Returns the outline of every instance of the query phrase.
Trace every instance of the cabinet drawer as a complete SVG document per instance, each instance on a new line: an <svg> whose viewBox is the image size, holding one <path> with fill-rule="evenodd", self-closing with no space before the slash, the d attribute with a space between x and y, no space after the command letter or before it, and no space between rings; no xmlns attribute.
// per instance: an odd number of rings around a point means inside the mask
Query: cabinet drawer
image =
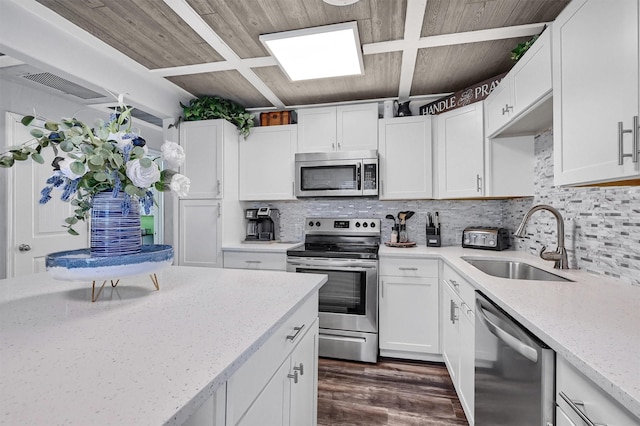
<svg viewBox="0 0 640 426"><path fill-rule="evenodd" d="M269 270L286 270L286 253L247 252L224 252L223 255L224 268L248 269Z"/></svg>
<svg viewBox="0 0 640 426"><path fill-rule="evenodd" d="M571 420L576 425L585 425L576 410L579 410L586 414L593 423L597 424L623 426L632 426L640 424L640 420L633 415L603 390L580 372L561 356L557 356L556 365L556 385L557 393L556 397L557 411L557 417L564 417ZM577 405L573 408L564 400L563 395L575 403Z"/></svg>
<svg viewBox="0 0 640 426"><path fill-rule="evenodd" d="M409 277L438 277L438 260L407 258L385 258L380 260L379 265L379 275Z"/></svg>
<svg viewBox="0 0 640 426"><path fill-rule="evenodd" d="M475 289L469 282L464 279L446 263L444 263L443 272L443 280L461 297L462 301L475 312Z"/></svg>
<svg viewBox="0 0 640 426"><path fill-rule="evenodd" d="M308 300L266 341L264 345L239 368L227 382L227 393L228 409L227 418L239 419L249 407L289 355L303 338L318 316L318 294L317 292Z"/></svg>

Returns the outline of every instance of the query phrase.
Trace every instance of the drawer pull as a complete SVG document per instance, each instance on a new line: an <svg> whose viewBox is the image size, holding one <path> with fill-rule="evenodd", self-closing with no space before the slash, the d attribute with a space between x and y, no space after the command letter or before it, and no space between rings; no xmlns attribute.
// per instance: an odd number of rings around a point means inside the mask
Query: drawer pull
<svg viewBox="0 0 640 426"><path fill-rule="evenodd" d="M589 426L607 426L606 424L598 423L594 423L578 406L584 407L584 403L580 401L575 401L569 398L562 390L559 394L561 397L569 406L581 419L585 423Z"/></svg>
<svg viewBox="0 0 640 426"><path fill-rule="evenodd" d="M258 260L246 260L245 262L249 264L259 264L263 262L259 260Z"/></svg>
<svg viewBox="0 0 640 426"><path fill-rule="evenodd" d="M294 367L293 370L297 372L298 370L299 372L301 377L302 376L304 375L304 368L303 363L300 363L299 367Z"/></svg>
<svg viewBox="0 0 640 426"><path fill-rule="evenodd" d="M450 300L450 319L453 325L454 323L455 325L455 321L459 319L458 318L456 314L456 309L458 309L458 307L456 303L452 300Z"/></svg>
<svg viewBox="0 0 640 426"><path fill-rule="evenodd" d="M419 269L415 267L399 267L399 270L404 271L416 271Z"/></svg>
<svg viewBox="0 0 640 426"><path fill-rule="evenodd" d="M457 286L458 288L460 284L456 281L454 280L450 280L451 284L457 289Z"/></svg>
<svg viewBox="0 0 640 426"><path fill-rule="evenodd" d="M295 370L293 374L288 374L287 377L294 380L294 383L297 384L298 382L298 372L296 371Z"/></svg>
<svg viewBox="0 0 640 426"><path fill-rule="evenodd" d="M295 333L292 335L288 335L286 336L286 340L291 340L293 343L304 328L305 327L304 323L302 326L298 327L294 327L294 329Z"/></svg>

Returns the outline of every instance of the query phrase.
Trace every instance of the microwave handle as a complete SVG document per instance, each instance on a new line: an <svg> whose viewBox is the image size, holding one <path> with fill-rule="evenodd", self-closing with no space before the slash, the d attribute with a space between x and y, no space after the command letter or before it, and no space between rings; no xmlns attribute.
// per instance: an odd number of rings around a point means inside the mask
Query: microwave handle
<svg viewBox="0 0 640 426"><path fill-rule="evenodd" d="M360 162L359 161L357 165L356 176L357 186L357 190L361 190L362 184L361 171L362 163Z"/></svg>

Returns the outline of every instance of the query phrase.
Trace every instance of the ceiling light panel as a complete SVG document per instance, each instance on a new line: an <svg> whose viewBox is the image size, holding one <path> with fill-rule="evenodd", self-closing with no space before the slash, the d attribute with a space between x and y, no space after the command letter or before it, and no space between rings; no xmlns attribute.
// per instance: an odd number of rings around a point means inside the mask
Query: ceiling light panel
<svg viewBox="0 0 640 426"><path fill-rule="evenodd" d="M360 42L357 27L357 22L352 22L270 34L260 36L261 41L276 59L291 81L295 81L353 75L362 75L364 71Z"/></svg>

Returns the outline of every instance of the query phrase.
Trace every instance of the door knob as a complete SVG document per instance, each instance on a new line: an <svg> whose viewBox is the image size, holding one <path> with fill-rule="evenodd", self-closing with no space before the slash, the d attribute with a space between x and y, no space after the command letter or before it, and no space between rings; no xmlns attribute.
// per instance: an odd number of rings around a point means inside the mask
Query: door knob
<svg viewBox="0 0 640 426"><path fill-rule="evenodd" d="M31 249L30 245L26 244L21 244L18 246L18 250L22 252L30 251Z"/></svg>

